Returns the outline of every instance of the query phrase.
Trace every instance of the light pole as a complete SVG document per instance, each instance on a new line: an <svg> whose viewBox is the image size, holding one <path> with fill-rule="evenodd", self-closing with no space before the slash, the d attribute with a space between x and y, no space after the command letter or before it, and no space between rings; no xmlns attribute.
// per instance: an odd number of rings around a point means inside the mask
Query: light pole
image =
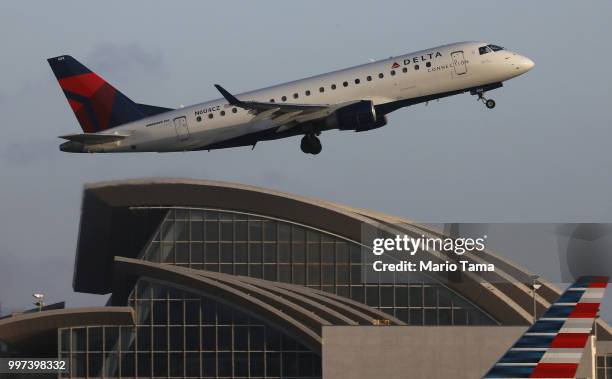
<svg viewBox="0 0 612 379"><path fill-rule="evenodd" d="M539 275L532 275L531 277L532 281L532 285L533 303L533 321L534 325L537 319L537 307L536 296L536 292L541 286L542 285L537 282Z"/></svg>
<svg viewBox="0 0 612 379"><path fill-rule="evenodd" d="M42 293L35 293L32 295L35 300L34 300L33 304L38 307L39 312L42 311L42 307L45 305L44 302L44 294Z"/></svg>
<svg viewBox="0 0 612 379"><path fill-rule="evenodd" d="M595 318L593 326L594 340L592 344L592 350L593 348L592 355L592 372L593 378L597 378L596 374L598 369L597 364L597 344L598 340L597 335L597 322L600 317L599 311L595 316Z"/></svg>

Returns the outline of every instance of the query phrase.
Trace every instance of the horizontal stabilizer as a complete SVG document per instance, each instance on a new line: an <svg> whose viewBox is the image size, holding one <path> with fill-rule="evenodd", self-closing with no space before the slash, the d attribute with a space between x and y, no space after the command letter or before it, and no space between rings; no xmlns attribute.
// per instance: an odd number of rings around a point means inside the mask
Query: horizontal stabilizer
<svg viewBox="0 0 612 379"><path fill-rule="evenodd" d="M126 138L128 135L110 134L104 134L88 133L83 134L73 134L60 136L58 137L66 140L78 142L87 145L99 144L104 143L118 141Z"/></svg>

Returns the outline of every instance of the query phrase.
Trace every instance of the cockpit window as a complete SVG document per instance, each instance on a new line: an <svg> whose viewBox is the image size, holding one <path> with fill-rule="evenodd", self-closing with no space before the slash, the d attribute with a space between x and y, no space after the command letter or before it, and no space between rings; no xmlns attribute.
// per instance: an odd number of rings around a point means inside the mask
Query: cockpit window
<svg viewBox="0 0 612 379"><path fill-rule="evenodd" d="M491 50L491 49L487 46L483 46L479 48L479 54L482 55L486 54L492 51Z"/></svg>
<svg viewBox="0 0 612 379"><path fill-rule="evenodd" d="M501 51L499 50L504 50L504 48L496 45L494 45L490 44L492 45L483 46L479 48L479 54L482 55L492 52Z"/></svg>

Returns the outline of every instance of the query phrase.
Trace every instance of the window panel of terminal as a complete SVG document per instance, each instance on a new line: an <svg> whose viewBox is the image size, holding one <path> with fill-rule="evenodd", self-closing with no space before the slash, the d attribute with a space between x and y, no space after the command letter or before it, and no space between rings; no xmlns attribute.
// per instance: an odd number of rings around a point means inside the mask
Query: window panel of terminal
<svg viewBox="0 0 612 379"><path fill-rule="evenodd" d="M296 341L263 322L242 312L210 299L162 285L140 280L130 296L129 305L135 308L137 319L137 327L102 326L59 329L60 357L71 361L72 372L62 377L143 377L264 378L304 378L313 379L321 377L321 358Z"/></svg>
<svg viewBox="0 0 612 379"><path fill-rule="evenodd" d="M456 293L439 284L425 283L395 284L362 284L361 279L362 267L360 246L354 242L320 231L289 222L236 212L217 211L198 209L170 208L166 216L151 242L143 250L142 259L187 267L307 286L353 299L379 309L412 325L488 325L496 323L493 319Z"/></svg>

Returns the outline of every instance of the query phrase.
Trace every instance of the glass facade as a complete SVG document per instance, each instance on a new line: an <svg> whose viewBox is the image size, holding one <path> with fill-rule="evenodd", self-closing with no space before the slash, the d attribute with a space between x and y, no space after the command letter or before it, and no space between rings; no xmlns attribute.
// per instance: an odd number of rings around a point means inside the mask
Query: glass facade
<svg viewBox="0 0 612 379"><path fill-rule="evenodd" d="M144 249L141 258L150 261L237 275L241 275L295 284L318 289L349 298L379 309L412 325L486 325L497 324L494 320L471 303L446 287L430 283L364 284L362 280L362 247L355 242L325 232L286 221L237 212L197 209L171 208L152 239ZM133 212L146 212L146 208L136 208Z"/></svg>
<svg viewBox="0 0 612 379"><path fill-rule="evenodd" d="M597 356L596 361L596 367L597 371L596 378L599 379L612 379L612 354L610 355L605 355Z"/></svg>
<svg viewBox="0 0 612 379"><path fill-rule="evenodd" d="M137 312L137 327L97 326L59 329L59 349L61 358L70 359L72 372L65 377L145 377L262 378L321 378L321 358L298 342L262 321L216 301L173 288L168 285L140 280L129 298L129 303Z"/></svg>
<svg viewBox="0 0 612 379"><path fill-rule="evenodd" d="M160 263L294 284L322 290L369 305L412 325L491 325L497 322L471 303L441 284L421 283L371 284L362 282L362 247L356 242L326 232L287 221L240 212L181 208L132 208L139 221L158 226L148 241L137 245L141 249L139 259ZM126 301L136 312L136 326L96 326L65 328L58 331L59 356L71 361L71 372L64 377L180 378L189 377L218 378L321 378L321 357L270 324L221 302L176 288L171 284L140 278Z"/></svg>

